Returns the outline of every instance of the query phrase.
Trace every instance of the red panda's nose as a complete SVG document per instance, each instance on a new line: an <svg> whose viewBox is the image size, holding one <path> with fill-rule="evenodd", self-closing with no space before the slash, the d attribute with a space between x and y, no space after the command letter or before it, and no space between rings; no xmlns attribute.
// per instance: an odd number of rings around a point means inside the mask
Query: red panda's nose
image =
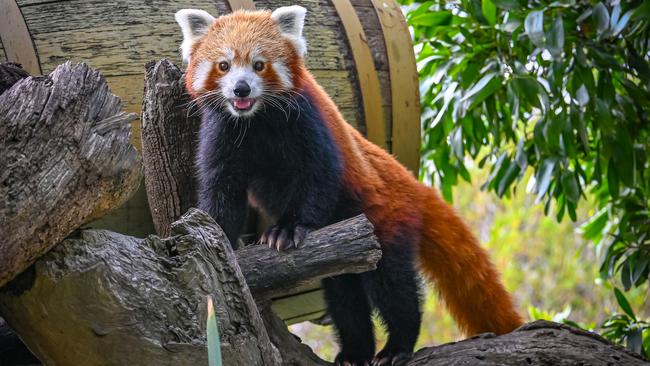
<svg viewBox="0 0 650 366"><path fill-rule="evenodd" d="M233 91L236 96L242 98L246 97L250 94L251 90L251 89L247 82L243 80L239 80L235 85Z"/></svg>

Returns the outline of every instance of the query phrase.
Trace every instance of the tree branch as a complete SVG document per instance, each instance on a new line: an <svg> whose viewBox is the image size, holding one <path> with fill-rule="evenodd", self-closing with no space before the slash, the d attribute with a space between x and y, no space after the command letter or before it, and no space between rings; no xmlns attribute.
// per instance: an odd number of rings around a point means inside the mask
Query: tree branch
<svg viewBox="0 0 650 366"><path fill-rule="evenodd" d="M300 248L280 253L265 246L252 245L236 251L237 259L252 292L258 303L277 297L299 292L304 288L314 284L324 278L346 273L360 273L374 270L381 256L381 250L376 240L372 226L365 216L361 215L316 231L309 234Z"/></svg>

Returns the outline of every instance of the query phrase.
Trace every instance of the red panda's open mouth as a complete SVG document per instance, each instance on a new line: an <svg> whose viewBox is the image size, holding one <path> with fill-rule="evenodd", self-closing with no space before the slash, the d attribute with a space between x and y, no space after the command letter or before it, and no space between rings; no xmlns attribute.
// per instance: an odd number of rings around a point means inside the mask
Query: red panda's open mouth
<svg viewBox="0 0 650 366"><path fill-rule="evenodd" d="M238 111L245 111L250 110L255 102L255 99L251 98L232 98L231 102L234 108Z"/></svg>

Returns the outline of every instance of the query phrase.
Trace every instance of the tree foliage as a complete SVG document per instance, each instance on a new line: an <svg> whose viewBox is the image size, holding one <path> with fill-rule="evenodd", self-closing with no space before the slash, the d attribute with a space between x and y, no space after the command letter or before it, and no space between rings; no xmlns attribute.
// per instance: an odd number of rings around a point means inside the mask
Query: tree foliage
<svg viewBox="0 0 650 366"><path fill-rule="evenodd" d="M636 317L618 286L625 290L646 284L650 271L650 93L650 0L596 2L592 1L456 0L433 0L419 3L403 0L415 41L422 99L423 145L422 179L431 178L440 184L445 197L451 200L452 188L460 179L471 180L466 164L474 162L491 170L483 187L502 197L523 185L545 205L545 211L560 220L566 216L575 221L577 206L586 199L593 199L599 209L583 227L585 237L597 244L604 255L600 275L615 284L615 295L622 311L603 323L604 335L626 343L632 349L650 356L650 331L647 324Z"/></svg>

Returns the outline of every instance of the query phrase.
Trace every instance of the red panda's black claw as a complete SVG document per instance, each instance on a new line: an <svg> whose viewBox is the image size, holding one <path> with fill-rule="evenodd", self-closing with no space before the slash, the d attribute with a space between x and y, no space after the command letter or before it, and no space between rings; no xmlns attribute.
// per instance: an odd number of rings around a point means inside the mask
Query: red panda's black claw
<svg viewBox="0 0 650 366"><path fill-rule="evenodd" d="M410 352L398 352L394 353L383 350L373 359L371 366L403 366L407 364L411 359L414 353Z"/></svg>

